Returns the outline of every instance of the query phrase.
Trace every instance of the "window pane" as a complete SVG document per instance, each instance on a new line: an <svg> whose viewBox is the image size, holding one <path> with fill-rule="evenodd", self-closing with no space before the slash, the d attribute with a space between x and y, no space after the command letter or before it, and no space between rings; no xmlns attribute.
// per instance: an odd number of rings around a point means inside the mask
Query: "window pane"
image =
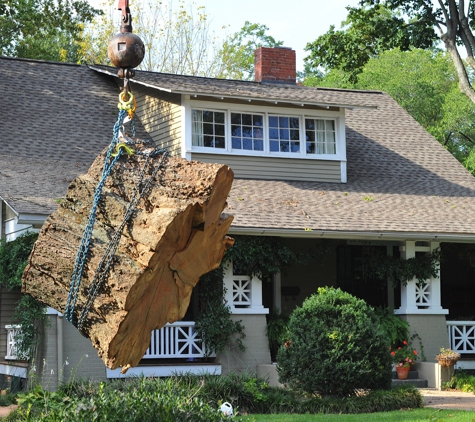
<svg viewBox="0 0 475 422"><path fill-rule="evenodd" d="M289 130L287 129L282 129L279 131L280 139L283 140L289 140Z"/></svg>
<svg viewBox="0 0 475 422"><path fill-rule="evenodd" d="M263 140L255 140L254 143L254 150L259 151L263 151Z"/></svg>
<svg viewBox="0 0 475 422"><path fill-rule="evenodd" d="M254 126L258 126L262 127L263 125L263 116L259 115L254 115L253 118L253 124Z"/></svg>
<svg viewBox="0 0 475 422"><path fill-rule="evenodd" d="M203 141L203 146L208 147L214 147L214 137L212 136L206 135L203 137L204 143Z"/></svg>
<svg viewBox="0 0 475 422"><path fill-rule="evenodd" d="M305 128L309 130L313 130L315 128L314 124L314 120L312 119L305 119Z"/></svg>
<svg viewBox="0 0 475 422"><path fill-rule="evenodd" d="M223 136L224 138L225 132L224 125L215 124L215 134L219 136Z"/></svg>
<svg viewBox="0 0 475 422"><path fill-rule="evenodd" d="M291 152L300 152L300 143L298 142L291 142L290 144L291 148Z"/></svg>
<svg viewBox="0 0 475 422"><path fill-rule="evenodd" d="M242 114L242 124L245 125L252 125L252 115L248 114Z"/></svg>
<svg viewBox="0 0 475 422"><path fill-rule="evenodd" d="M289 143L287 142L281 142L280 145L280 151L283 152L289 152Z"/></svg>
<svg viewBox="0 0 475 422"><path fill-rule="evenodd" d="M218 148L225 148L225 139L221 137L216 137L215 142L215 147Z"/></svg>
<svg viewBox="0 0 475 422"><path fill-rule="evenodd" d="M197 146L203 146L203 137L201 134L197 134L196 133L192 134L192 145Z"/></svg>
<svg viewBox="0 0 475 422"><path fill-rule="evenodd" d="M279 142L277 141L270 141L270 151L274 152L279 151Z"/></svg>
<svg viewBox="0 0 475 422"><path fill-rule="evenodd" d="M299 130L292 129L294 130L290 130L290 139L293 140L299 140Z"/></svg>
<svg viewBox="0 0 475 422"><path fill-rule="evenodd" d="M224 124L225 120L225 113L217 112L215 112L215 122L220 124Z"/></svg>
<svg viewBox="0 0 475 422"><path fill-rule="evenodd" d="M324 144L322 143L317 143L316 146L316 153L319 154L324 154L325 152L324 148Z"/></svg>
<svg viewBox="0 0 475 422"><path fill-rule="evenodd" d="M289 118L287 117L279 117L279 124L280 128L289 128Z"/></svg>
<svg viewBox="0 0 475 422"><path fill-rule="evenodd" d="M278 129L273 129L272 127L269 131L269 138L272 139L279 139L279 133Z"/></svg>
<svg viewBox="0 0 475 422"><path fill-rule="evenodd" d="M206 122L213 122L214 120L214 113L211 111L203 111L203 121Z"/></svg>
<svg viewBox="0 0 475 422"><path fill-rule="evenodd" d="M306 147L306 152L309 154L314 154L315 152L315 145L316 144L312 143L307 142Z"/></svg>
<svg viewBox="0 0 475 422"><path fill-rule="evenodd" d="M272 127L278 127L278 118L275 116L269 116L269 126Z"/></svg>
<svg viewBox="0 0 475 422"><path fill-rule="evenodd" d="M299 118L293 117L291 118L290 119L290 127L293 128L298 129L299 127Z"/></svg>
<svg viewBox="0 0 475 422"><path fill-rule="evenodd" d="M243 138L243 149L246 150L252 150L253 148L253 146L252 139L248 138Z"/></svg>
<svg viewBox="0 0 475 422"><path fill-rule="evenodd" d="M203 123L203 134L208 135L213 135L214 133L214 125L209 123Z"/></svg>
<svg viewBox="0 0 475 422"><path fill-rule="evenodd" d="M247 126L243 126L242 129L242 136L245 137L252 137L252 132L253 134L252 127Z"/></svg>
<svg viewBox="0 0 475 422"><path fill-rule="evenodd" d="M262 128L254 128L253 133L254 138L257 139L262 139L263 137L263 132Z"/></svg>
<svg viewBox="0 0 475 422"><path fill-rule="evenodd" d="M317 119L319 120L315 120L316 126L316 130L325 130L325 121L323 120Z"/></svg>
<svg viewBox="0 0 475 422"><path fill-rule="evenodd" d="M200 110L192 110L192 120L195 121L201 122L202 120L202 111Z"/></svg>
<svg viewBox="0 0 475 422"><path fill-rule="evenodd" d="M242 148L241 143L241 138L237 138L233 137L232 140L232 148L235 149L240 149Z"/></svg>
<svg viewBox="0 0 475 422"><path fill-rule="evenodd" d="M306 131L306 138L308 142L315 142L315 133L312 131Z"/></svg>
<svg viewBox="0 0 475 422"><path fill-rule="evenodd" d="M241 124L241 114L233 113L231 115L231 123L234 124Z"/></svg>
<svg viewBox="0 0 475 422"><path fill-rule="evenodd" d="M335 122L332 120L326 120L326 129L329 130L334 131L335 129Z"/></svg>
<svg viewBox="0 0 475 422"><path fill-rule="evenodd" d="M241 126L233 125L231 127L231 135L234 136L241 136L242 134Z"/></svg>

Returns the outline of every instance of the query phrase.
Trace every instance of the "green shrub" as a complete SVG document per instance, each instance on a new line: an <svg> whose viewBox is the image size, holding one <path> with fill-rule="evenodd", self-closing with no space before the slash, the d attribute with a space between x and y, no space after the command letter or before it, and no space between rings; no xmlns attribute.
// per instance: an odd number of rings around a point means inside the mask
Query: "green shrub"
<svg viewBox="0 0 475 422"><path fill-rule="evenodd" d="M281 382L295 389L317 394L342 397L355 394L358 389L389 389L391 384L391 360L387 342L379 325L379 321L372 308L363 301L339 289L327 288L320 288L317 293L306 299L303 304L292 313L289 324L289 340L279 350L277 357L279 378Z"/></svg>
<svg viewBox="0 0 475 422"><path fill-rule="evenodd" d="M445 387L451 389L455 389L460 390L464 392L470 392L475 393L475 376L468 372L462 369L457 369L451 379L448 383L447 383Z"/></svg>

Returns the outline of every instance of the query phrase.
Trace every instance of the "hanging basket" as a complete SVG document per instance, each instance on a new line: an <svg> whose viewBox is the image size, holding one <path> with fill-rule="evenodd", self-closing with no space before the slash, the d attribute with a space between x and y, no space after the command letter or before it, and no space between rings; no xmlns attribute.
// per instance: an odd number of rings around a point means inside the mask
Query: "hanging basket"
<svg viewBox="0 0 475 422"><path fill-rule="evenodd" d="M443 356L437 355L436 358L440 366L445 367L450 367L454 366L459 359L459 357L455 356Z"/></svg>

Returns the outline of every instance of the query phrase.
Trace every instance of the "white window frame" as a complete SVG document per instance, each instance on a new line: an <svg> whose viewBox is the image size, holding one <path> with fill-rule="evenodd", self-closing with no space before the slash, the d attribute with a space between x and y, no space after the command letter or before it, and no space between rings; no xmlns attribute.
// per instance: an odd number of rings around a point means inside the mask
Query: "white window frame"
<svg viewBox="0 0 475 422"><path fill-rule="evenodd" d="M263 106L222 103L211 101L199 101L194 99L184 98L182 109L184 120L184 130L182 134L185 146L182 157L189 158L192 153L223 154L260 157L276 157L334 161L346 161L346 141L344 108L339 111L321 110L300 110L296 108L275 108ZM192 109L216 111L225 113L225 148L201 147L192 145L192 125L191 121ZM231 134L231 116L232 112L264 115L264 151L232 149ZM300 140L300 152L270 152L268 116L298 117L300 124L299 130ZM335 120L336 154L306 154L305 123L305 118Z"/></svg>

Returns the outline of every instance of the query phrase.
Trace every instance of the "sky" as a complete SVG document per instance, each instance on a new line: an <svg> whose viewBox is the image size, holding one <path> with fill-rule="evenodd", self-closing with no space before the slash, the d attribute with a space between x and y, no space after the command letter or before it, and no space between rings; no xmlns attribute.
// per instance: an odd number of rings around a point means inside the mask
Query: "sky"
<svg viewBox="0 0 475 422"><path fill-rule="evenodd" d="M303 50L307 43L313 41L320 35L324 34L333 23L338 28L347 15L346 6L356 6L360 0L247 0L193 0L196 5L205 6L207 14L211 22L211 27L217 34L222 33L222 26L229 26L226 30L232 33L239 31L246 21L253 23L265 24L269 29L267 33L276 39L284 42L284 46L293 48L296 52L297 60L297 70L303 70L303 58L308 54ZM98 7L104 0L88 0L93 6ZM135 0L129 0L132 17Z"/></svg>

